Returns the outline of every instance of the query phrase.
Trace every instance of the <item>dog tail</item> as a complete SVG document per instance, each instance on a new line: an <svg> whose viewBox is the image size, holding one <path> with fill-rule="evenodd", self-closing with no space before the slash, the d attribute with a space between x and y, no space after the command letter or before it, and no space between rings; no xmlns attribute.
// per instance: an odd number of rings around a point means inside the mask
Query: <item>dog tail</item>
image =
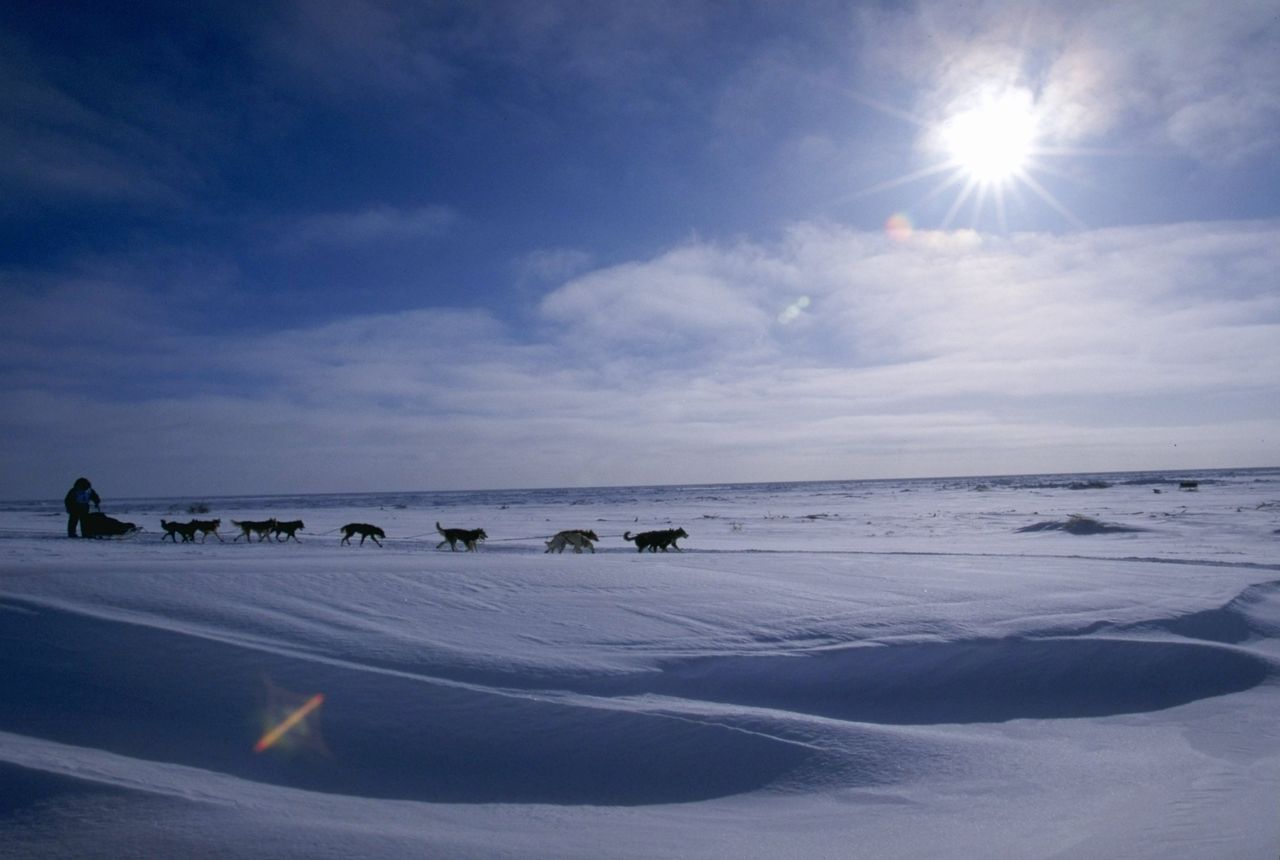
<svg viewBox="0 0 1280 860"><path fill-rule="evenodd" d="M624 540L629 540L627 541L633 540L633 538L628 530L623 534Z"/></svg>
<svg viewBox="0 0 1280 860"><path fill-rule="evenodd" d="M435 525L438 532L442 534L442 535L445 533L444 530L438 521L436 521Z"/></svg>

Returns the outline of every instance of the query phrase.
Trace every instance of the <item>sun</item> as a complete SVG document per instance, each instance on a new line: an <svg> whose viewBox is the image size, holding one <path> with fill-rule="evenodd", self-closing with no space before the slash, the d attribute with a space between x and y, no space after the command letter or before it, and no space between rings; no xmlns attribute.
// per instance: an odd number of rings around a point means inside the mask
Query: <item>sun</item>
<svg viewBox="0 0 1280 860"><path fill-rule="evenodd" d="M885 227L896 240L910 236L911 211L933 206L936 201L954 190L954 197L938 225L945 231L967 210L971 213L973 226L993 220L1001 231L1008 231L1010 213L1025 211L1026 201L1033 196L1078 229L1086 226L1039 178L1043 174L1066 177L1046 161L1080 153L1055 142L1053 129L1062 125L1029 88L998 81L976 86L930 112L932 116L920 116L866 96L854 94L859 102L877 111L917 126L921 132L916 142L928 159L916 169L857 191L851 197L862 197L929 180L937 181L933 188L911 203L896 203Z"/></svg>
<svg viewBox="0 0 1280 860"><path fill-rule="evenodd" d="M1036 146L1036 114L1029 92L1014 90L993 98L989 97L974 106L961 110L942 123L939 129L940 143L952 166L971 182L986 186L1001 186L1025 175Z"/></svg>

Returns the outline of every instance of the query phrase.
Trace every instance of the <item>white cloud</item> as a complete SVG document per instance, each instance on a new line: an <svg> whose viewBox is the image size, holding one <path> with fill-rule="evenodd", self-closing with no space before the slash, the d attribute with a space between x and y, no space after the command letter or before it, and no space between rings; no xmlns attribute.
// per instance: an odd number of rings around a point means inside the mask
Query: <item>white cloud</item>
<svg viewBox="0 0 1280 860"><path fill-rule="evenodd" d="M535 282L542 285L564 281L583 272L592 265L592 256L589 252L572 248L551 248L535 250L515 261L514 268L517 276L522 283Z"/></svg>
<svg viewBox="0 0 1280 860"><path fill-rule="evenodd" d="M1228 4L1198 1L1173 4L1104 5L1069 23L1073 31L1063 57L1101 66L1101 76L1076 96L1082 105L1095 98L1118 114L1153 126L1157 140L1167 141L1191 156L1210 162L1234 161L1264 150L1273 150L1280 141L1274 132L1280 117L1280 99L1274 87L1259 83L1280 79L1280 41L1276 36L1274 3L1249 0Z"/></svg>
<svg viewBox="0 0 1280 860"><path fill-rule="evenodd" d="M359 100L387 92L410 93L438 97L447 93L460 73L447 59L444 45L430 27L415 25L411 7L373 0L354 0L338 4L294 3L273 7L250 32L263 62L274 71L273 77L285 76L308 88L319 86L324 92L341 99Z"/></svg>
<svg viewBox="0 0 1280 860"><path fill-rule="evenodd" d="M90 105L41 75L40 65L17 43L0 38L0 51L8 56L0 60L0 189L56 199L63 195L78 199L159 203L173 205L184 199L186 189L199 185L198 171L170 140L148 128L147 117L138 116L128 104Z"/></svg>
<svg viewBox="0 0 1280 860"><path fill-rule="evenodd" d="M1042 131L1051 145L1088 145L1123 127L1130 134L1130 146L1170 148L1206 162L1234 162L1279 146L1280 95L1270 83L1280 79L1280 46L1275 27L1275 4L1269 0L1242 0L1226 4L1204 0L1164 3L1085 2L1061 5L988 0L976 3L925 2L906 11L862 13L866 67L876 74L890 70L921 89L918 113L928 121L939 121L971 92L986 86L1026 86L1036 93L1043 112Z"/></svg>
<svg viewBox="0 0 1280 860"><path fill-rule="evenodd" d="M711 247L692 246L681 248L646 263L631 263L600 270L575 279L546 296L540 308L546 318L573 331L573 338L614 349L662 349L683 351L730 344L735 349L761 338L776 313L761 307L760 298L770 292L778 272L772 261L757 257L751 249L723 252Z"/></svg>
<svg viewBox="0 0 1280 860"><path fill-rule="evenodd" d="M0 485L39 488L52 468L110 478L117 492L193 493L774 479L938 473L1265 464L1280 428L1280 301L1272 274L1280 268L1280 222L1170 226L1000 238L918 231L908 243L827 224L798 225L773 243L688 243L654 258L578 276L546 295L542 330L518 330L482 311L430 310L343 318L326 324L258 334L177 336L182 319L132 316L140 297L103 291L99 309L119 304L126 335L64 358L76 335L52 313L36 317L4 355L7 449L0 457Z"/></svg>

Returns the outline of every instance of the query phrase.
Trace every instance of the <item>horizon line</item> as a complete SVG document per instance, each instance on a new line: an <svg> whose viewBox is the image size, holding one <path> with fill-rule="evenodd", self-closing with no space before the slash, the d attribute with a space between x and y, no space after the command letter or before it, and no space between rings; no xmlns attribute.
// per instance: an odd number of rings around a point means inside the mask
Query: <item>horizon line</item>
<svg viewBox="0 0 1280 860"><path fill-rule="evenodd" d="M167 500L185 500L191 503L208 500L260 497L269 498L312 496L382 496L423 494L582 491L668 488L673 489L722 486L731 487L747 487L780 484L838 484L949 480L1010 479L1015 478L1158 474L1168 472L1187 474L1211 472L1244 472L1280 470L1280 465L1260 466L1225 466L1182 469L1156 468L1149 469L969 474L910 476L875 478L839 478L737 481L699 481L683 483L578 485L511 487L478 487L459 489L410 489L363 491L243 492L178 496L162 495L145 495L112 497L121 501ZM0 504L57 502L57 498L0 498Z"/></svg>

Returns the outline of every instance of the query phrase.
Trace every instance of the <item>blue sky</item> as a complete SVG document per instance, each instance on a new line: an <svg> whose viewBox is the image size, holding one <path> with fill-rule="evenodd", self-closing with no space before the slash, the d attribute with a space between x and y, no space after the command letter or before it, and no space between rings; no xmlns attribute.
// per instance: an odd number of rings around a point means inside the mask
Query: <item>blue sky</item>
<svg viewBox="0 0 1280 860"><path fill-rule="evenodd" d="M0 8L0 289L4 297L0 493L9 498L56 497L81 473L109 496L670 483L1276 465L1280 433L1280 6L1272 2L420 2L352 3L9 3ZM955 145L955 129L991 104L1016 104L1030 119L1026 143L1005 155L1011 130L986 124L977 147L1008 173L985 179Z"/></svg>

